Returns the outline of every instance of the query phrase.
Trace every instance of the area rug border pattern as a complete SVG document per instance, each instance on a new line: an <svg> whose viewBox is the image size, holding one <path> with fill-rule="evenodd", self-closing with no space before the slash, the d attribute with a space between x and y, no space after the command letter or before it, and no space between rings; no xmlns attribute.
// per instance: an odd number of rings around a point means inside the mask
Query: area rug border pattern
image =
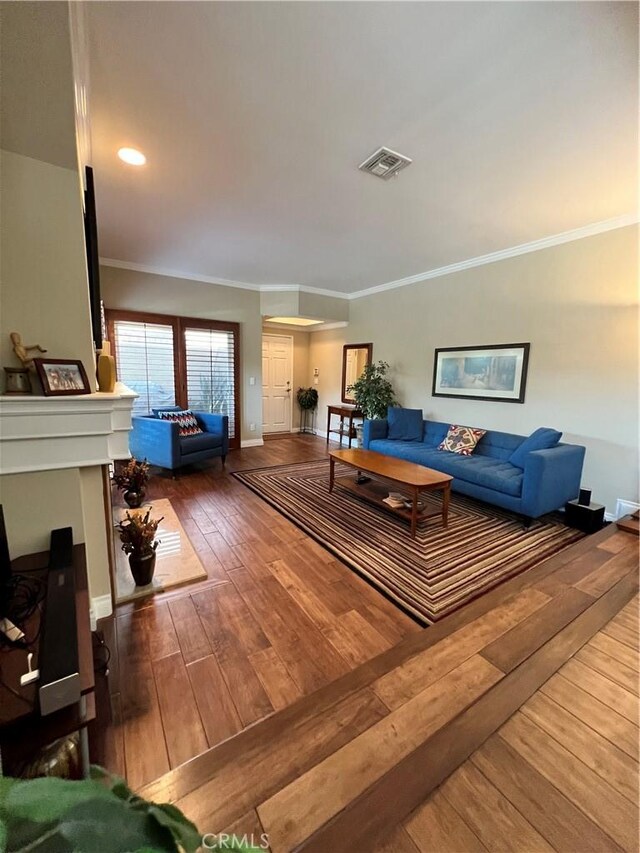
<svg viewBox="0 0 640 853"><path fill-rule="evenodd" d="M301 468L310 468L326 463L328 477L328 460L326 457L301 463L293 463L265 466L233 472L235 478L329 552L344 564L359 577L423 627L428 627L452 611L447 611L435 620L413 609L358 566L357 562L349 557L345 550L335 546L318 532L309 523L262 490L259 485L254 484L250 479L251 475L274 471ZM464 606L504 582L516 575L528 571L540 563L580 541L584 535L574 530L567 541L551 553L529 566L506 573L496 578L494 582L479 588L458 606ZM471 513L476 512L486 517L488 513L506 522L518 520L518 516L500 508L491 506L463 495L456 494L454 499L461 504L461 508ZM354 497L365 513L372 515L385 511L376 509ZM551 514L545 518L554 520Z"/></svg>

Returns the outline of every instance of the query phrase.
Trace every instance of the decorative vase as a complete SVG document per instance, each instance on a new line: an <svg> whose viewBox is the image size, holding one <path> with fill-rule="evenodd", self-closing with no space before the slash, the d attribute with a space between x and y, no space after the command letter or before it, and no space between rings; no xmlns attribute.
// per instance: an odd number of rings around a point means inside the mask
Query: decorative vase
<svg viewBox="0 0 640 853"><path fill-rule="evenodd" d="M156 558L156 552L155 551L141 555L134 553L129 554L129 564L136 586L145 586L151 584L155 570Z"/></svg>
<svg viewBox="0 0 640 853"><path fill-rule="evenodd" d="M145 497L145 491L143 490L138 491L130 490L126 490L123 496L125 501L129 507L129 508L134 509L139 508L143 502Z"/></svg>

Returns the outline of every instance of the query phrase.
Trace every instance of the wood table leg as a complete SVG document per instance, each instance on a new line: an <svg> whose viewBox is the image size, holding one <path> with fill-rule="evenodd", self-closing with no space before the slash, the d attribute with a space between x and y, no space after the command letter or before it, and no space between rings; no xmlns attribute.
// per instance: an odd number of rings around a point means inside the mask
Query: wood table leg
<svg viewBox="0 0 640 853"><path fill-rule="evenodd" d="M328 446L329 442L330 429L331 419L331 411L329 407L328 411L327 422L327 430L326 443Z"/></svg>
<svg viewBox="0 0 640 853"><path fill-rule="evenodd" d="M413 491L412 507L411 526L411 536L414 540L416 536L417 522L418 494L419 496L418 488L414 486Z"/></svg>
<svg viewBox="0 0 640 853"><path fill-rule="evenodd" d="M352 445L352 426L353 416L351 415L349 416L348 427L349 432L348 435L348 448L351 449Z"/></svg>
<svg viewBox="0 0 640 853"><path fill-rule="evenodd" d="M443 490L442 519L443 517L443 527L447 529L448 523L448 515L450 495L450 483L447 483Z"/></svg>
<svg viewBox="0 0 640 853"><path fill-rule="evenodd" d="M334 483L334 477L335 461L333 457L330 457L330 474L329 489L329 493L331 493L333 489Z"/></svg>

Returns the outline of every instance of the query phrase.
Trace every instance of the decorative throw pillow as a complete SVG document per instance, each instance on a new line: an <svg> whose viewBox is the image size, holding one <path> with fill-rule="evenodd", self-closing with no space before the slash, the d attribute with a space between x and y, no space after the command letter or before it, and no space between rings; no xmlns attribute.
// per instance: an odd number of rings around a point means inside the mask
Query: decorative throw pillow
<svg viewBox="0 0 640 853"><path fill-rule="evenodd" d="M562 436L562 433L551 428L538 428L516 448L509 458L509 462L515 466L524 469L527 456L531 451L551 448L556 446Z"/></svg>
<svg viewBox="0 0 640 853"><path fill-rule="evenodd" d="M461 455L470 456L473 452L479 440L486 434L486 430L479 429L451 424L449 428L448 432L443 442L439 445L438 449L456 453Z"/></svg>
<svg viewBox="0 0 640 853"><path fill-rule="evenodd" d="M152 412L155 417L159 417L159 412L178 412L182 411L181 406L164 406L159 408L152 408Z"/></svg>
<svg viewBox="0 0 640 853"><path fill-rule="evenodd" d="M180 437L191 436L199 434L203 432L199 425L195 416L191 410L173 411L163 410L158 412L158 418L171 421L178 424Z"/></svg>
<svg viewBox="0 0 640 853"><path fill-rule="evenodd" d="M388 438L393 440L414 441L421 441L423 437L423 414L422 410L402 408L403 407L389 407L387 412L388 430Z"/></svg>

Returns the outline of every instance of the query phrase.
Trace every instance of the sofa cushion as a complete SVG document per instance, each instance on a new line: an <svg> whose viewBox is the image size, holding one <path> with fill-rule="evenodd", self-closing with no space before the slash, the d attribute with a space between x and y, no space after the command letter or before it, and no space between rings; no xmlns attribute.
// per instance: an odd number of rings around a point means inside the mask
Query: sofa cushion
<svg viewBox="0 0 640 853"><path fill-rule="evenodd" d="M527 456L531 451L551 448L557 445L562 435L559 431L549 428L538 428L527 438L518 447L509 458L510 463L522 469L524 469Z"/></svg>
<svg viewBox="0 0 640 853"><path fill-rule="evenodd" d="M388 427L388 438L393 440L412 441L421 441L423 436L423 413L421 409L411 409L399 407L389 407L387 415Z"/></svg>
<svg viewBox="0 0 640 853"><path fill-rule="evenodd" d="M442 422L430 421L426 420L424 423L424 429L423 442L428 446L436 449L443 440L447 434L450 424Z"/></svg>
<svg viewBox="0 0 640 853"><path fill-rule="evenodd" d="M222 443L222 435L204 432L201 431L199 434L179 438L181 453L183 456L189 454L221 447Z"/></svg>
<svg viewBox="0 0 640 853"><path fill-rule="evenodd" d="M376 439L371 442L369 449L390 456L419 464L450 475L458 480L481 486L518 497L522 493L523 471L507 462L476 455L467 456L427 447L418 443L399 442L386 439Z"/></svg>
<svg viewBox="0 0 640 853"><path fill-rule="evenodd" d="M180 410L176 411L160 410L158 413L158 418L174 422L178 424L180 437L195 436L203 432L199 425L195 415L191 410Z"/></svg>
<svg viewBox="0 0 640 853"><path fill-rule="evenodd" d="M429 456L434 453L433 448L429 448L418 442L403 442L395 440L385 439L373 439L369 445L369 449L392 457L401 459L430 467L428 461Z"/></svg>
<svg viewBox="0 0 640 853"><path fill-rule="evenodd" d="M449 429L445 438L438 448L440 450L446 451L466 456L470 456L473 452L479 440L486 434L485 430L452 424Z"/></svg>

